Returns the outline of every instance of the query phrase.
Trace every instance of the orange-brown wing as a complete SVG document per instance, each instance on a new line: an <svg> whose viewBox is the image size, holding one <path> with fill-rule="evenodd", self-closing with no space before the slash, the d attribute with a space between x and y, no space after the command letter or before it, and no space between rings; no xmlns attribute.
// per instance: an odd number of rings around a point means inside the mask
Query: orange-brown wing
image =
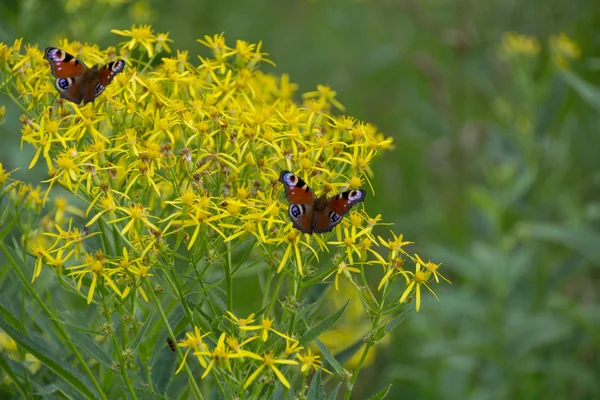
<svg viewBox="0 0 600 400"><path fill-rule="evenodd" d="M95 95L100 94L106 86L108 86L116 75L124 70L125 64L124 60L117 60L110 62L99 69L97 73L98 75L99 82L103 89L95 89L101 91Z"/></svg>
<svg viewBox="0 0 600 400"><path fill-rule="evenodd" d="M57 78L74 78L82 75L88 69L86 65L73 56L66 52L57 48L49 47L46 48L44 58L48 60L50 65L52 74Z"/></svg>
<svg viewBox="0 0 600 400"><path fill-rule="evenodd" d="M304 233L312 234L313 216L313 204L316 197L308 185L300 178L294 174L288 171L282 171L279 179L284 185L286 197L290 203L288 210L289 215L294 227Z"/></svg>
<svg viewBox="0 0 600 400"><path fill-rule="evenodd" d="M79 104L82 99L81 85L83 81L83 76L88 69L86 65L70 54L57 48L49 47L45 51L44 58L48 60L51 68L52 75L56 77L55 83L55 87L61 97L68 100Z"/></svg>
<svg viewBox="0 0 600 400"><path fill-rule="evenodd" d="M336 225L340 223L344 216L351 208L355 204L364 200L366 193L364 190L351 190L339 194L328 199L327 207L322 211L314 213L313 230L316 233L324 233L333 230Z"/></svg>
<svg viewBox="0 0 600 400"><path fill-rule="evenodd" d="M96 97L99 96L110 83L117 74L123 71L125 64L124 60L116 60L105 65L96 71L93 79L84 83L84 87L82 87L83 101L84 105L95 100Z"/></svg>

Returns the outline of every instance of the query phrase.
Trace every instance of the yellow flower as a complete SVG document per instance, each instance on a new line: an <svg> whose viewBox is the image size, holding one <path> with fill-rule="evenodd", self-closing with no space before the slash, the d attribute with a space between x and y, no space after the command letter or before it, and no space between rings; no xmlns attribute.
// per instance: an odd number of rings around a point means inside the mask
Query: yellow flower
<svg viewBox="0 0 600 400"><path fill-rule="evenodd" d="M72 271L67 275L78 278L78 282L77 289L80 290L83 282L83 278L89 273L92 277L92 281L88 293L87 299L88 305L92 301L98 279L103 279L106 284L116 293L121 297L121 292L112 280L112 276L118 272L118 270L114 268L108 268L108 266L104 265L105 261L101 254L91 255L93 254L86 254L85 259L86 263L75 266L65 268Z"/></svg>
<svg viewBox="0 0 600 400"><path fill-rule="evenodd" d="M149 216L146 209L143 205L138 203L139 204L131 204L128 208L122 207L117 207L117 210L124 212L128 216L121 218L117 219L107 222L112 224L128 219L130 219L128 223L125 225L121 231L121 235L125 235L133 226L137 222L139 221L148 227L158 231L158 228L149 221L150 214Z"/></svg>
<svg viewBox="0 0 600 400"><path fill-rule="evenodd" d="M414 288L415 289L416 305L416 311L418 312L420 308L421 300L421 285L425 286L438 300L437 296L433 290L426 284L431 274L430 272L422 271L421 268L423 265L419 257L418 260L420 261L415 262L416 267L414 273L411 273L412 277L411 282L407 284L407 286L400 299L400 303L403 303Z"/></svg>
<svg viewBox="0 0 600 400"><path fill-rule="evenodd" d="M205 371L201 377L202 380L209 374L215 364L221 368L226 367L231 373L231 365L229 360L235 358L241 358L253 353L247 352L233 352L228 348L226 347L225 342L226 334L222 333L219 338L217 344L212 351L205 350L195 351L194 354L199 358L204 357L213 358L206 367Z"/></svg>
<svg viewBox="0 0 600 400"><path fill-rule="evenodd" d="M247 318L237 318L232 312L228 311L227 310L228 317L229 315L229 320L237 325L242 329L247 326L251 324L255 321L254 318L255 314L251 313Z"/></svg>
<svg viewBox="0 0 600 400"><path fill-rule="evenodd" d="M0 165L0 186L4 184L9 177L14 171L8 172L4 169L4 167L1 162Z"/></svg>
<svg viewBox="0 0 600 400"><path fill-rule="evenodd" d="M259 335L264 343L267 341L269 332L272 332L286 339L291 339L290 337L278 331L273 328L273 324L274 320L267 318L262 318L261 325L241 326L240 327L241 330L248 331L260 330Z"/></svg>
<svg viewBox="0 0 600 400"><path fill-rule="evenodd" d="M319 370L322 366L322 362L320 360L320 356L316 354L313 354L312 350L308 349L305 354L297 354L296 357L301 363L301 367L300 369L302 373L306 375L310 373L311 369L315 371ZM328 370L324 368L322 370L326 372L330 374L332 373Z"/></svg>
<svg viewBox="0 0 600 400"><path fill-rule="evenodd" d="M350 274L350 272L360 273L360 269L353 267L347 266L346 262L341 261L338 266L337 269L335 269L322 280L324 281L327 279L336 272L335 281L335 290L339 290L338 281L339 275L343 273L348 277L346 278L351 279Z"/></svg>
<svg viewBox="0 0 600 400"><path fill-rule="evenodd" d="M308 99L317 98L320 104L323 106L330 103L343 112L346 108L338 101L336 99L337 92L332 89L328 86L322 85L317 85L317 90L312 92L308 92L302 95L304 99Z"/></svg>
<svg viewBox="0 0 600 400"><path fill-rule="evenodd" d="M390 232L394 240L387 240L389 241L384 240L380 235L379 240L382 245L390 250L389 259L392 260L400 255L409 255L403 248L405 246L413 243L414 242L404 241L403 234L396 236L395 232Z"/></svg>
<svg viewBox="0 0 600 400"><path fill-rule="evenodd" d="M581 56L581 49L578 43L569 38L565 33L560 33L560 34L551 36L550 41L550 49L552 58L555 64L560 68L567 69L569 66L571 60L579 59Z"/></svg>
<svg viewBox="0 0 600 400"><path fill-rule="evenodd" d="M451 283L451 282L438 272L438 267L439 269L440 264L436 264L430 261L426 263L422 261L422 260L418 254L415 254L415 257L420 264L426 268L428 272L432 274L437 282L439 283L439 281L438 277L440 277L446 281L446 282Z"/></svg>
<svg viewBox="0 0 600 400"><path fill-rule="evenodd" d="M299 364L294 360L280 359L276 359L271 352L267 352L262 355L264 356L252 355L248 355L249 358L252 358L263 362L248 378L244 384L243 388L245 389L258 377L265 367L270 368L275 374L282 384L289 389L290 387L289 381L286 378L277 367L277 365L295 365Z"/></svg>
<svg viewBox="0 0 600 400"><path fill-rule="evenodd" d="M529 56L535 56L539 54L540 50L540 45L539 40L535 37L525 35L513 32L505 32L502 36L501 50L503 54L521 54Z"/></svg>
<svg viewBox="0 0 600 400"><path fill-rule="evenodd" d="M122 47L131 50L139 44L145 49L149 57L154 56L154 43L156 43L158 39L149 25L141 25L137 28L134 24L130 30L122 30L112 29L111 32L121 36L132 37L129 41L122 43ZM164 43L162 43L163 47Z"/></svg>
<svg viewBox="0 0 600 400"><path fill-rule="evenodd" d="M387 282L393 277L400 274L404 276L407 284L409 283L409 277L406 271L403 270L404 260L400 257L396 257L391 261L391 265L387 269L386 273L381 280L378 286L379 291L385 284Z"/></svg>
<svg viewBox="0 0 600 400"><path fill-rule="evenodd" d="M180 347L188 347L181 362L178 368L175 373L178 374L182 369L185 363L187 356L190 351L196 352L205 351L208 349L206 345L202 339L212 332L201 334L201 330L196 326L194 326L194 333L186 332L186 339L180 341L177 345ZM201 365L205 368L207 367L206 361L204 357L198 354L198 359Z"/></svg>

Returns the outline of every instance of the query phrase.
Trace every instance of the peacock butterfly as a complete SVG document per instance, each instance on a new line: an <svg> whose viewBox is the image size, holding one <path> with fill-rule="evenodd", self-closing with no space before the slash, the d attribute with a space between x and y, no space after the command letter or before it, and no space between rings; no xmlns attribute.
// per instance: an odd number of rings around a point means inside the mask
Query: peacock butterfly
<svg viewBox="0 0 600 400"><path fill-rule="evenodd" d="M324 195L317 197L307 184L300 178L291 172L287 171L282 171L278 180L284 184L286 196L290 204L288 209L288 213L294 227L304 233L321 233L330 232L335 226L341 222L343 217L351 208L355 204L363 201L366 195L365 191L360 189L347 191L338 194L332 197L328 198Z"/></svg>
<svg viewBox="0 0 600 400"><path fill-rule="evenodd" d="M52 74L56 79L55 86L61 97L77 104L93 102L95 98L103 92L117 74L123 71L126 63L122 60L118 60L112 61L101 67L97 64L89 68L82 62L70 54L57 48L50 47L46 48L44 58L48 60L50 64Z"/></svg>

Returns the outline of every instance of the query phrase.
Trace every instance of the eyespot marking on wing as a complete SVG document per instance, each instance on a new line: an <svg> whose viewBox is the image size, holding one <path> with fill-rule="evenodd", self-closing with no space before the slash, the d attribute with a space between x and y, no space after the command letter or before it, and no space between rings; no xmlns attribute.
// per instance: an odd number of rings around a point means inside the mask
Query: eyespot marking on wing
<svg viewBox="0 0 600 400"><path fill-rule="evenodd" d="M94 89L94 93L96 96L102 93L105 88L106 87L99 82L98 82L95 87Z"/></svg>
<svg viewBox="0 0 600 400"><path fill-rule="evenodd" d="M342 217L341 215L336 213L332 211L330 211L329 214L329 218L331 222L331 223L335 223L339 221Z"/></svg>
<svg viewBox="0 0 600 400"><path fill-rule="evenodd" d="M57 79L57 84L61 89L65 90L73 83L73 79L71 78L59 78L61 79Z"/></svg>
<svg viewBox="0 0 600 400"><path fill-rule="evenodd" d="M304 205L292 204L289 208L289 213L292 218L299 219L305 212L305 207Z"/></svg>
<svg viewBox="0 0 600 400"><path fill-rule="evenodd" d="M289 186L291 187L295 187L299 181L298 177L294 174L290 172L286 171L283 171L281 175L281 180Z"/></svg>

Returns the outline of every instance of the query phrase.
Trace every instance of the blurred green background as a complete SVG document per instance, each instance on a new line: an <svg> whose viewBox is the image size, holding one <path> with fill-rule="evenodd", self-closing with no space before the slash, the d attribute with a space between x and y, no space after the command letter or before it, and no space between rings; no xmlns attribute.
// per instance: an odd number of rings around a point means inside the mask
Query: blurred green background
<svg viewBox="0 0 600 400"><path fill-rule="evenodd" d="M419 253L430 254L453 284L438 286L439 304L430 295L421 311L407 320L360 378L355 398L365 398L389 382L394 384L391 398L446 399L558 398L583 399L600 398L600 283L600 91L591 84L600 80L600 11L597 1L438 0L290 1L262 0L253 1L1 0L0 5L0 41L11 43L18 37L44 47L57 44L58 37L115 46L121 39L108 31L112 28L126 29L133 23L151 23L157 32L170 32L176 48L205 52L195 39L224 31L231 46L238 39L264 42L263 48L277 64L277 69L265 65L264 71L289 74L300 87L299 93L312 90L318 84L332 85L348 114L372 123L395 140L396 150L378 159L374 167L375 196L370 197L366 209L396 223L399 231L418 244ZM5 97L0 100L9 109L0 133L3 140L0 156L7 169L25 167L16 176L26 180L29 151L17 153L20 135L17 109ZM512 31L537 37L541 47L538 56L498 57L503 33ZM564 32L581 52L566 71L553 65L548 39Z"/></svg>

